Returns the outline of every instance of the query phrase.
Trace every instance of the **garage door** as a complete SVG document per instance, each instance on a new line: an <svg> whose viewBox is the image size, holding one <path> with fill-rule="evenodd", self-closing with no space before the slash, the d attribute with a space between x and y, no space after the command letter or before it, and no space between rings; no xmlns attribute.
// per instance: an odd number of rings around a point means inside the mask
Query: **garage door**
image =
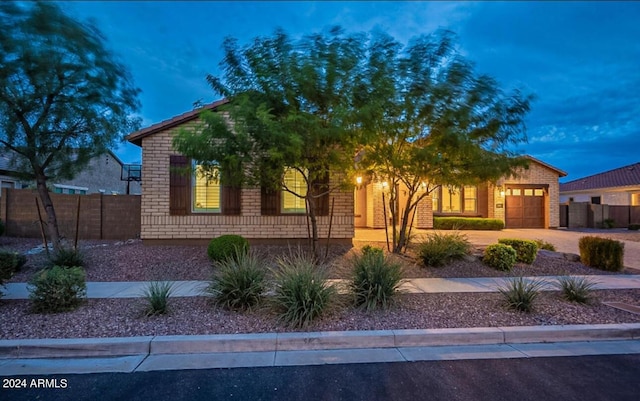
<svg viewBox="0 0 640 401"><path fill-rule="evenodd" d="M506 194L506 228L545 228L545 190L541 187L537 188L507 187Z"/></svg>

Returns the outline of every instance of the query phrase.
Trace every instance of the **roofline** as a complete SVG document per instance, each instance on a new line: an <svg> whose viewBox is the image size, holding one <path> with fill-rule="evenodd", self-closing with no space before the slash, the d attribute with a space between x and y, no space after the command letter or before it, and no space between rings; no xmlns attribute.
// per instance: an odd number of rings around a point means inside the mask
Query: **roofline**
<svg viewBox="0 0 640 401"><path fill-rule="evenodd" d="M524 157L539 164L552 170L558 173L560 177L563 177L568 176L566 172L553 166L542 161L529 155L525 155Z"/></svg>
<svg viewBox="0 0 640 401"><path fill-rule="evenodd" d="M125 137L127 141L141 147L142 143L142 139L146 137L167 129L175 127L189 121L196 119L203 110L213 110L222 105L229 103L228 99L225 98L208 104L200 108L186 112L137 131L130 134Z"/></svg>

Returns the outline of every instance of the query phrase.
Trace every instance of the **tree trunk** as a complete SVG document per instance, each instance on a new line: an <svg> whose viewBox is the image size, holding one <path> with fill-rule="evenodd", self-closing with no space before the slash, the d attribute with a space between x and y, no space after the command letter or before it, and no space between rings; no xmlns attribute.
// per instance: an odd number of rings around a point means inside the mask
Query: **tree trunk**
<svg viewBox="0 0 640 401"><path fill-rule="evenodd" d="M47 229L54 251L58 251L60 248L60 238L56 215L50 195L46 185L46 177L41 173L37 173L36 176L37 190L41 201L47 216Z"/></svg>
<svg viewBox="0 0 640 401"><path fill-rule="evenodd" d="M318 261L318 240L319 242L318 234L318 230L316 214L315 207L315 201L312 196L309 196L307 200L308 210L307 212L310 220L312 235L312 251L314 256Z"/></svg>
<svg viewBox="0 0 640 401"><path fill-rule="evenodd" d="M408 228L409 216L411 215L411 211L417 206L415 204L412 209L411 203L413 196L409 196L406 203L401 221L402 221L398 236L398 241L394 246L393 253L401 253L406 246L408 241Z"/></svg>

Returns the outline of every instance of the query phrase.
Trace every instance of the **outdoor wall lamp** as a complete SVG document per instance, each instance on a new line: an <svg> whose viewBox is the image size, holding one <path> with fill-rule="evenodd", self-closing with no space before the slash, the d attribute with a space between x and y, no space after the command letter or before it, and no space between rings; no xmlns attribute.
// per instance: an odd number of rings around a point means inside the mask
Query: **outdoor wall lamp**
<svg viewBox="0 0 640 401"><path fill-rule="evenodd" d="M363 180L361 176L357 176L356 179L356 183L359 187L360 185L361 187L362 183Z"/></svg>
<svg viewBox="0 0 640 401"><path fill-rule="evenodd" d="M383 189L386 189L388 187L388 183L387 181L383 181L382 184Z"/></svg>
<svg viewBox="0 0 640 401"><path fill-rule="evenodd" d="M499 185L497 189L498 189L500 196L500 197L504 197L505 195L505 191L503 186L501 185Z"/></svg>

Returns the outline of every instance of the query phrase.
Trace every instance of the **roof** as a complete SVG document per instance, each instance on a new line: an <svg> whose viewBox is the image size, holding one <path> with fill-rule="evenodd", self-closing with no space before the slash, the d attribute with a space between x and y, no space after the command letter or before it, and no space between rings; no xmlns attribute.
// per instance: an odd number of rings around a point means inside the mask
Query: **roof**
<svg viewBox="0 0 640 401"><path fill-rule="evenodd" d="M577 191L604 188L631 186L640 186L640 162L633 164L571 181L560 185L560 192Z"/></svg>
<svg viewBox="0 0 640 401"><path fill-rule="evenodd" d="M560 177L564 177L568 174L566 172L555 167L540 160L528 155L525 155L524 157L545 167L553 171L557 172Z"/></svg>
<svg viewBox="0 0 640 401"><path fill-rule="evenodd" d="M207 110L212 110L229 102L227 99L223 99L207 104L200 108L187 112L181 114L155 124L132 133L125 138L130 142L138 146L141 146L143 138L154 134L177 126L189 121L194 120L199 116L202 111Z"/></svg>

